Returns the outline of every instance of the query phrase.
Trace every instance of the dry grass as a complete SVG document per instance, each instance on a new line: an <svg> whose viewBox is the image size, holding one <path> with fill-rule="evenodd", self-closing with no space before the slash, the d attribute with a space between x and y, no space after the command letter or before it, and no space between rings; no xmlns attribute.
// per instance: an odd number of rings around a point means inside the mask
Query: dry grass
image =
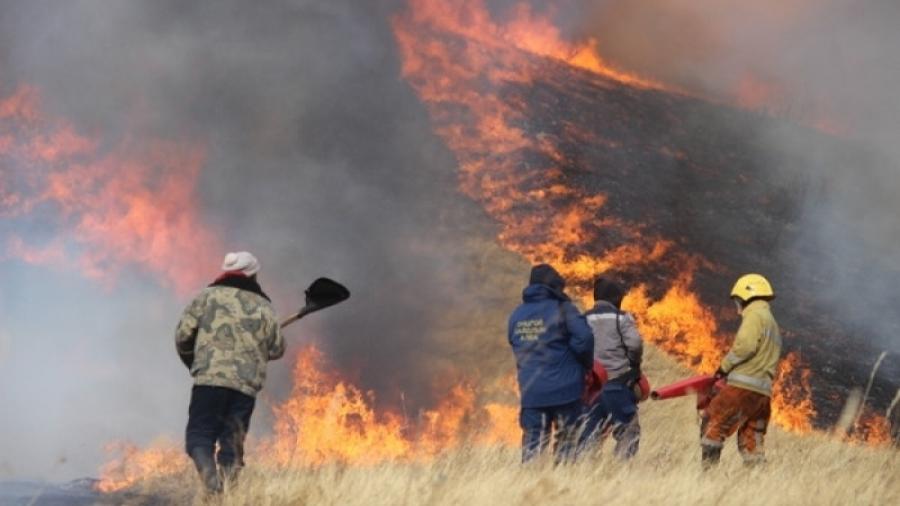
<svg viewBox="0 0 900 506"><path fill-rule="evenodd" d="M318 468L280 470L248 465L239 485L214 502L199 499L195 477L189 474L164 481L148 482L114 500L128 504L319 505L433 504L437 505L576 504L712 504L731 505L760 504L900 504L900 484L897 479L898 452L894 449L865 447L844 443L826 434L794 435L772 427L767 444L768 463L764 467L748 469L742 465L732 440L728 443L719 468L707 473L700 472L696 414L690 398L645 403L640 410L643 432L639 455L629 464L612 459L609 446L575 465L554 467L545 461L527 466L519 465L517 448L468 448L457 450L431 462L392 462L366 468L335 464ZM646 370L658 385L683 376L685 371L662 353L651 349L648 353Z"/></svg>
<svg viewBox="0 0 900 506"><path fill-rule="evenodd" d="M642 404L640 414L643 433L640 452L630 464L611 458L609 445L573 466L554 467L547 462L520 466L518 448L459 448L431 462L392 462L365 467L336 464L316 468L272 469L250 461L238 485L216 500L202 501L193 471L169 479L144 482L126 493L109 496L110 504L283 505L504 505L511 504L614 505L697 504L701 505L900 504L900 483L897 478L898 450L887 448L871 448L845 443L827 434L795 435L772 426L767 443L767 466L750 469L743 467L732 438L726 445L719 468L707 473L700 472L697 416L693 397ZM503 336L506 314L516 302L529 265L477 234L459 248L461 261L470 266L472 278L463 283L480 287L477 306L462 306L434 329L434 341L454 343L438 355L448 364L474 364L486 383L509 373L512 360ZM643 368L655 385L662 385L692 374L658 349L648 346Z"/></svg>

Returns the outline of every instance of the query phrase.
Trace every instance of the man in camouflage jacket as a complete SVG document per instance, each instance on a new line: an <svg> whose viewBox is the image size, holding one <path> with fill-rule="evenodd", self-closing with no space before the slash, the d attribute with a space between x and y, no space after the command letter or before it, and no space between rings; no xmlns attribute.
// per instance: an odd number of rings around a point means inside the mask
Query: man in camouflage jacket
<svg viewBox="0 0 900 506"><path fill-rule="evenodd" d="M260 265L252 253L240 252L226 255L222 268L224 273L204 290L187 306L177 327L175 338L177 352L194 378L186 435L186 451L194 462L207 489L211 492L221 492L223 478L235 478L243 463L243 444L255 403L255 396L264 384L267 362L282 357L286 349L280 327L270 301L255 279Z"/></svg>

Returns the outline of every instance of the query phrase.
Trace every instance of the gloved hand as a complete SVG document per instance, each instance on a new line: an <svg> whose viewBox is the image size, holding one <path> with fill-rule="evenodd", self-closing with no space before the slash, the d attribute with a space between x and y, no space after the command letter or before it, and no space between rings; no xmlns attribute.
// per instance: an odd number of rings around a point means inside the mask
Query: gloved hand
<svg viewBox="0 0 900 506"><path fill-rule="evenodd" d="M727 377L727 374L720 366L714 374L714 379L719 380Z"/></svg>
<svg viewBox="0 0 900 506"><path fill-rule="evenodd" d="M189 352L179 352L179 357L185 366L190 370L192 366L194 359L194 355L193 350Z"/></svg>
<svg viewBox="0 0 900 506"><path fill-rule="evenodd" d="M642 374L640 369L639 368L633 369L628 373L629 377L625 383L626 387L633 389L639 382Z"/></svg>

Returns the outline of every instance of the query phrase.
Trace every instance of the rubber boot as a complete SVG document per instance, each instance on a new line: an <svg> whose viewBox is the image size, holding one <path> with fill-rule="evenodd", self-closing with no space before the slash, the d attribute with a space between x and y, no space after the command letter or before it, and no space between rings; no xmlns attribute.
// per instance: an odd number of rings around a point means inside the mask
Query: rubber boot
<svg viewBox="0 0 900 506"><path fill-rule="evenodd" d="M752 452L741 451L740 453L742 457L744 466L747 467L758 467L765 466L766 462L765 456L762 451Z"/></svg>
<svg viewBox="0 0 900 506"><path fill-rule="evenodd" d="M223 485L227 485L231 489L236 486L240 474L243 466L232 464L234 465L220 466L220 477Z"/></svg>
<svg viewBox="0 0 900 506"><path fill-rule="evenodd" d="M614 455L622 460L628 460L634 457L638 451L640 438L640 427L637 414L628 423L616 423L612 429L612 435L616 443L614 450Z"/></svg>
<svg viewBox="0 0 900 506"><path fill-rule="evenodd" d="M190 455L197 469L203 484L208 494L218 494L222 492L222 484L217 471L215 461L211 452L201 448L197 448L192 451Z"/></svg>
<svg viewBox="0 0 900 506"><path fill-rule="evenodd" d="M702 469L705 471L717 465L720 459L721 451L721 447L706 445L701 445L701 461Z"/></svg>

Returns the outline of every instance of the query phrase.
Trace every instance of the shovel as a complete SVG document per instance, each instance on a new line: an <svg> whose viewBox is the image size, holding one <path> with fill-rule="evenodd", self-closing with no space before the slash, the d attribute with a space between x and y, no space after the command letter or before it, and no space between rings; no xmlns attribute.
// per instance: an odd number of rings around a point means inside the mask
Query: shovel
<svg viewBox="0 0 900 506"><path fill-rule="evenodd" d="M283 328L311 313L339 303L349 298L350 292L346 287L328 278L318 278L305 290L306 304L298 312L281 322L279 326ZM197 331L195 330L191 341L185 346L186 351L179 350L179 356L186 367L191 368L194 358L194 343Z"/></svg>
<svg viewBox="0 0 900 506"><path fill-rule="evenodd" d="M282 321L280 325L283 328L287 326L309 314L337 304L346 300L350 297L350 293L348 289L339 283L331 279L322 277L315 280L305 291L305 305L296 313Z"/></svg>

